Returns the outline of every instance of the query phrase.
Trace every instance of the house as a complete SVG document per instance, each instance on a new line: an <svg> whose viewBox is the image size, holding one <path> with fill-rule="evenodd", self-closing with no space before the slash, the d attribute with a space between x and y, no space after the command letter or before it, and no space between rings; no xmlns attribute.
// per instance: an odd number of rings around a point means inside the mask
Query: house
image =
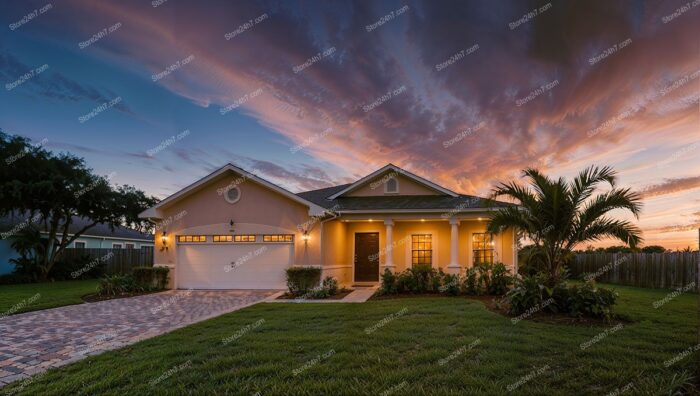
<svg viewBox="0 0 700 396"><path fill-rule="evenodd" d="M140 214L157 223L154 264L171 267L173 287L201 289L282 289L286 287L285 269L291 266L319 266L324 276L333 276L343 285L377 285L384 270L401 271L413 265L426 264L450 273L460 273L478 261L501 262L514 269L517 264L516 238L512 229L493 236L485 232L487 215L496 207L510 204L456 193L398 167L390 164L352 183L295 194L229 163Z"/></svg>
<svg viewBox="0 0 700 396"><path fill-rule="evenodd" d="M147 249L152 252L154 246L153 235L144 233L124 227L115 227L113 231L107 224L97 224L70 244L69 248L84 248L88 249L101 248ZM11 273L14 269L14 265L9 262L10 259L19 257L18 253L12 248L12 242L10 237L33 222L28 216L8 216L0 220L0 227L3 231L0 235L0 275ZM87 219L74 216L68 230L70 237L75 232L92 223ZM42 231L42 235L47 235L47 231Z"/></svg>

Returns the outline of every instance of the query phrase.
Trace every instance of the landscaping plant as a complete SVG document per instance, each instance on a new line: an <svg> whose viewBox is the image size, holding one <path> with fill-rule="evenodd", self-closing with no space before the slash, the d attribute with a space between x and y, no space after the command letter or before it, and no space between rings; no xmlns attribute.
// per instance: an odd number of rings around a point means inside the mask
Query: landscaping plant
<svg viewBox="0 0 700 396"><path fill-rule="evenodd" d="M287 283L288 289L290 294L296 296L302 296L312 291L319 285L321 276L321 268L315 267L291 267L286 270Z"/></svg>

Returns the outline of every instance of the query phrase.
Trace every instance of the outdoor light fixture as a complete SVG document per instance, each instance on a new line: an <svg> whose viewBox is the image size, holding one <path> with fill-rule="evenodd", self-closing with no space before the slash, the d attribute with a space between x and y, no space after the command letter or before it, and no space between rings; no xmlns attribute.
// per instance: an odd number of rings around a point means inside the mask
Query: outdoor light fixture
<svg viewBox="0 0 700 396"><path fill-rule="evenodd" d="M310 234L309 236L308 231L304 231L303 235L302 236L302 240L304 240L306 242L310 240Z"/></svg>
<svg viewBox="0 0 700 396"><path fill-rule="evenodd" d="M421 222L425 222L425 219L421 219Z"/></svg>
<svg viewBox="0 0 700 396"><path fill-rule="evenodd" d="M168 250L167 241L167 235L165 230L163 230L161 238L162 246L160 250L163 251L163 250L167 251Z"/></svg>
<svg viewBox="0 0 700 396"><path fill-rule="evenodd" d="M230 228L230 232L234 233L234 224L235 224L233 220L231 218L229 222Z"/></svg>

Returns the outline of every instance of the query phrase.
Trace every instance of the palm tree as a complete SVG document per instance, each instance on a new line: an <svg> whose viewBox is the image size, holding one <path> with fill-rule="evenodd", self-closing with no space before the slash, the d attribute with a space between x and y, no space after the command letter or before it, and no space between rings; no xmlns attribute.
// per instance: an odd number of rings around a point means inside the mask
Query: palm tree
<svg viewBox="0 0 700 396"><path fill-rule="evenodd" d="M641 208L641 196L627 188L616 188L616 172L608 166L602 168L591 166L581 172L571 182L561 178L553 180L536 169L530 168L523 170L522 174L530 186L524 186L515 182L500 183L493 191L494 198L506 196L518 201L520 206L502 207L493 213L487 226L487 230L492 233L497 233L508 227L514 227L531 240L540 252L549 276L549 285L557 285L561 280L564 258L576 245L610 237L615 238L635 248L642 240L639 228L627 221L614 219L607 216L608 212L617 209L627 209L638 219ZM592 196L600 183L609 183L611 190Z"/></svg>

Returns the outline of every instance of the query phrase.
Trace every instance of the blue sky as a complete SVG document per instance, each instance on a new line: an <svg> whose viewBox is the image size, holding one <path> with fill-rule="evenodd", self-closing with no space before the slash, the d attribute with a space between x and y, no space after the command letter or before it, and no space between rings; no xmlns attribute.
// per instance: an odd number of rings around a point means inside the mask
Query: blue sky
<svg viewBox="0 0 700 396"><path fill-rule="evenodd" d="M485 195L497 181L512 179L525 166L536 166L553 175L570 176L589 164L610 164L620 171L620 183L645 194L645 210L639 222L648 242L679 248L693 243L700 221L700 83L697 24L700 7L683 8L685 1L647 2L382 2L242 2L166 0L155 7L148 1L93 2L76 0L63 2L29 1L3 3L0 24L0 129L45 143L50 150L74 152L98 172L163 198L230 161L297 192L351 181L391 162L460 192ZM120 102L81 123L80 118L117 97ZM19 83L23 74L44 66L45 70ZM170 144L162 143L179 134L182 138Z"/></svg>

